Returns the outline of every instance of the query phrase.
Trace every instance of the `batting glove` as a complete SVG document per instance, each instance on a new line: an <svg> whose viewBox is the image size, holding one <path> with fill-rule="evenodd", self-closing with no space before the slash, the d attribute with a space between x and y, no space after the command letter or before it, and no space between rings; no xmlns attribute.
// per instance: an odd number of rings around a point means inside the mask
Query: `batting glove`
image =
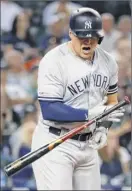
<svg viewBox="0 0 132 191"><path fill-rule="evenodd" d="M88 140L88 145L90 148L94 148L92 149L98 150L102 148L107 145L107 135L108 129L104 128L106 127L101 126L95 130L92 137Z"/></svg>
<svg viewBox="0 0 132 191"><path fill-rule="evenodd" d="M93 108L92 107L89 111L89 116L88 114L89 120L96 116L100 115L101 114L105 111L109 109L115 105L103 105L106 103L107 99L105 98L103 101ZM101 121L109 121L116 122L120 122L121 120L120 118L125 115L124 114L125 110L122 108L121 108L119 109L118 109L114 111L102 119Z"/></svg>

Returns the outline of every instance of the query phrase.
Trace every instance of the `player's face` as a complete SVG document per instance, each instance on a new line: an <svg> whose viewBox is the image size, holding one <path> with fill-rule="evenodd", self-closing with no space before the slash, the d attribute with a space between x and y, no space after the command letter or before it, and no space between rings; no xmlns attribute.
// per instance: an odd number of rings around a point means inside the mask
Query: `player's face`
<svg viewBox="0 0 132 191"><path fill-rule="evenodd" d="M84 38L84 39L76 37L74 34L70 33L70 35L72 46L77 55L84 59L91 59L92 56L98 43L98 38L94 37L90 38Z"/></svg>

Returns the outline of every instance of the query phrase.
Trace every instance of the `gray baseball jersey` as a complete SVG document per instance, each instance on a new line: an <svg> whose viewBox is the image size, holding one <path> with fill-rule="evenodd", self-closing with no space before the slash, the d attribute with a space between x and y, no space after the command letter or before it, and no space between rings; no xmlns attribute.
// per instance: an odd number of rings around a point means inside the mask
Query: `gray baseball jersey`
<svg viewBox="0 0 132 191"><path fill-rule="evenodd" d="M49 100L60 101L75 108L85 109L89 109L95 106L102 101L105 95L117 92L117 66L113 58L99 47L96 48L93 62L86 60L84 60L73 54L68 48L67 42L53 49L44 56L39 65L38 80L38 100ZM97 150L90 148L87 141L82 141L69 139L33 163L33 168L38 190L86 190L101 190L101 184L99 164L98 155ZM34 132L32 143L32 151L33 151L50 142L59 137L49 132L49 126L58 127L73 128L76 123L60 123L44 120L40 114L39 122ZM93 126L87 129L91 131L95 128ZM65 133L63 128L60 135Z"/></svg>
<svg viewBox="0 0 132 191"><path fill-rule="evenodd" d="M117 65L115 61L110 54L100 48L99 46L96 48L93 62L80 58L73 53L69 49L67 43L65 43L53 49L44 56L40 63L38 77L38 100L50 100L61 101L68 105L69 105L75 108L82 109L89 109L95 106L102 101L105 95L117 92L118 69ZM44 120L43 121L42 116L40 116L40 121L47 125L56 127L61 128L62 124L66 128L72 128L78 123L69 123L67 124ZM89 128L94 128L94 125Z"/></svg>

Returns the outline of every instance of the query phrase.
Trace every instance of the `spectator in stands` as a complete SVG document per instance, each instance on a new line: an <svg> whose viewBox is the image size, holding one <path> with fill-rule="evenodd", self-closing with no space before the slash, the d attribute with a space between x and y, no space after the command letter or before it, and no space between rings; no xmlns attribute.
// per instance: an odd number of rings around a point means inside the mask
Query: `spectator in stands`
<svg viewBox="0 0 132 191"><path fill-rule="evenodd" d="M1 68L0 83L1 81L1 92L0 90L1 94L1 103L0 112L1 118L0 116L1 122L1 128L0 126L1 130L2 133L5 125L5 120L8 106L9 106L8 104L6 92L5 93L6 80L7 68L5 67L6 68Z"/></svg>
<svg viewBox="0 0 132 191"><path fill-rule="evenodd" d="M69 40L68 31L67 34L64 34L65 19L64 20L65 16L66 15L60 14L58 14L51 19L53 20L50 20L49 29L49 31L40 38L40 41L39 46L41 50L45 50L45 53L54 47Z"/></svg>
<svg viewBox="0 0 132 191"><path fill-rule="evenodd" d="M30 152L32 138L33 132L36 126L37 118L37 109L35 105L33 104L25 104L24 107L24 114L22 122L22 125L13 133L12 134L9 140L10 145L11 147L13 159L15 160ZM31 165L30 165L24 169L13 176L12 181L13 179L13 185L19 187L27 187L29 188L31 184L30 184L32 180L32 182L35 187L35 182L33 178L33 173Z"/></svg>
<svg viewBox="0 0 132 191"><path fill-rule="evenodd" d="M31 142L32 138L32 134L36 125L37 117L37 109L35 105L36 104L24 104L23 111L24 114L22 119L22 123L20 127L11 135L9 143L10 143L12 152L13 158L16 159L21 156L25 154L25 153L30 151ZM17 141L17 145L16 143Z"/></svg>
<svg viewBox="0 0 132 191"><path fill-rule="evenodd" d="M5 139L7 139L10 134L20 126L21 122L21 120L18 114L14 111L12 106L14 105L14 100L10 99L8 95L7 96L6 84L7 86L7 81L8 67L3 67L5 68L1 68L1 73L0 77L1 83L1 105L0 109L1 119L1 134L0 139L4 144ZM25 100L21 100L17 99L18 103L22 103L26 101Z"/></svg>
<svg viewBox="0 0 132 191"><path fill-rule="evenodd" d="M38 71L38 67L39 63L37 61L36 64L32 66L32 69L31 67L30 73L32 81L32 91L33 89L32 94L34 94L34 99L36 96L36 101L37 99L37 85Z"/></svg>
<svg viewBox="0 0 132 191"><path fill-rule="evenodd" d="M122 136L127 133L131 132L132 127L131 126L131 122L130 117L128 120L128 116L126 121L125 119L125 123L122 124L120 128L113 129L113 128L109 130L109 136L112 137L118 137Z"/></svg>
<svg viewBox="0 0 132 191"><path fill-rule="evenodd" d="M128 95L131 100L131 94L132 82L131 78L132 74L131 69L131 65L129 65L128 69L127 67L126 76L126 84L127 86L126 91L126 95Z"/></svg>
<svg viewBox="0 0 132 191"><path fill-rule="evenodd" d="M119 70L119 85L120 87L125 86L126 86L126 82L127 84L129 80L130 82L131 74L128 73L128 70L129 72L132 71L128 69L130 69L131 65L131 44L128 38L124 37L120 37L117 41L115 45L115 49L112 53L112 54L115 58L118 64Z"/></svg>
<svg viewBox="0 0 132 191"><path fill-rule="evenodd" d="M76 9L81 7L81 5L77 3L74 3L68 0L55 0L55 1L48 4L44 9L42 16L43 24L46 28L46 37L41 41L42 38L40 38L40 47L42 49L46 49L45 53L57 45L69 40L68 32L69 24L69 17L73 10L77 10Z"/></svg>
<svg viewBox="0 0 132 191"><path fill-rule="evenodd" d="M130 64L131 60L131 43L129 39L126 37L122 36L116 41L115 46L115 50L110 53L115 57L115 58L118 63L119 60L119 62L121 61L126 63L126 62ZM125 65L126 67L126 64Z"/></svg>
<svg viewBox="0 0 132 191"><path fill-rule="evenodd" d="M35 47L36 45L36 44L32 37L30 33L30 18L28 13L23 11L23 13L22 11L19 15L18 14L15 18L13 22L12 28L10 34L4 37L2 40L5 45L8 44L12 44L15 49L23 51L23 50L31 47Z"/></svg>
<svg viewBox="0 0 132 191"><path fill-rule="evenodd" d="M112 52L115 48L115 44L117 40L120 36L120 34L115 28L115 23L114 16L112 14L108 13L103 13L102 16L102 22L104 33L104 38L100 46L105 50L109 52Z"/></svg>
<svg viewBox="0 0 132 191"><path fill-rule="evenodd" d="M125 147L131 154L131 151L129 147L129 145L131 142L131 129L132 131L131 122L131 109L129 112L129 110L131 106L127 106L126 109L126 114L120 127L115 128L111 128L109 132L109 136L112 138L117 138L115 137L119 138L119 142L120 146L121 146Z"/></svg>
<svg viewBox="0 0 132 191"><path fill-rule="evenodd" d="M32 84L31 80L24 68L24 58L22 53L18 51L14 50L7 52L4 56L5 61L9 67L7 75L6 92L10 100L11 100L11 104L16 112L21 116L23 107L24 102L25 103L30 103L33 101L32 92L32 88L31 84Z"/></svg>
<svg viewBox="0 0 132 191"><path fill-rule="evenodd" d="M17 15L21 13L23 10L24 9L20 7L17 3L13 2L10 0L1 0L1 32L3 33L7 32L6 33L11 31L13 23L13 21Z"/></svg>
<svg viewBox="0 0 132 191"><path fill-rule="evenodd" d="M117 27L121 34L121 36L123 36L129 39L130 41L131 39L131 24L132 24L131 20L131 16L127 15L123 15L119 17Z"/></svg>
<svg viewBox="0 0 132 191"><path fill-rule="evenodd" d="M1 189L6 187L7 179L7 178L4 173L2 169L0 168L1 179L0 177L1 184Z"/></svg>
<svg viewBox="0 0 132 191"><path fill-rule="evenodd" d="M120 146L119 143L119 138L117 137L111 137L108 133L108 139L107 146L102 149L99 151L101 159L101 174L106 176L107 182L108 186L109 184L109 188L110 190L110 186L122 186L124 182L125 175L129 173L130 171L130 155L126 149L126 148Z"/></svg>
<svg viewBox="0 0 132 191"><path fill-rule="evenodd" d="M65 14L66 18L65 16L65 27L67 22L68 25L68 23L67 18L68 20L69 16L72 12L74 10L81 7L81 5L77 3L74 3L68 0L56 0L54 1L53 2L48 4L45 8L43 12L43 25L44 25L48 26L56 15L56 14L60 14L61 13Z"/></svg>

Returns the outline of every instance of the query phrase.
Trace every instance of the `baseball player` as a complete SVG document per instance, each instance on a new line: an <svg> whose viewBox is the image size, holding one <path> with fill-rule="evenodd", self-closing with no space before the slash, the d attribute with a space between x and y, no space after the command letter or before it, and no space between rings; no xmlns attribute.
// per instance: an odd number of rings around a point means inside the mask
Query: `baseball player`
<svg viewBox="0 0 132 191"><path fill-rule="evenodd" d="M56 139L70 130L82 124L101 113L118 102L117 97L118 68L115 61L110 54L101 49L99 45L103 39L102 27L102 23L100 15L98 12L90 8L80 8L71 14L69 31L70 41L60 45L50 51L44 56L40 62L38 74L38 99L40 104L41 112L37 126L34 132L32 143L32 151ZM100 173L98 155L98 149L99 149L106 145L107 137L107 129L103 123L104 120L108 124L113 121L120 122L120 117L124 114L122 110L116 110L101 122L98 124L92 125L70 139L63 143L32 164L38 190L99 190L101 187ZM104 101L105 96L107 96L107 102Z"/></svg>

